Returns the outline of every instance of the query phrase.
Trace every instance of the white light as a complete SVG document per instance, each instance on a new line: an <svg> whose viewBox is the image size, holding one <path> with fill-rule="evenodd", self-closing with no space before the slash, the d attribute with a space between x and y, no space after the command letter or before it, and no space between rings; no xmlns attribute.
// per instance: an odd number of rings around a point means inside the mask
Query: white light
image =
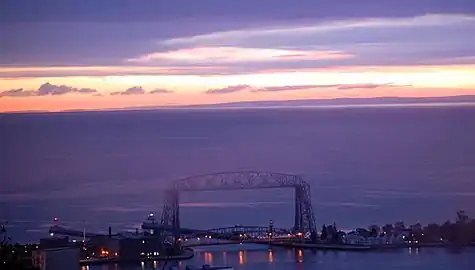
<svg viewBox="0 0 475 270"><path fill-rule="evenodd" d="M74 243L77 241L74 239L71 241Z"/></svg>
<svg viewBox="0 0 475 270"><path fill-rule="evenodd" d="M145 244L145 242L146 241L142 240L142 244Z"/></svg>

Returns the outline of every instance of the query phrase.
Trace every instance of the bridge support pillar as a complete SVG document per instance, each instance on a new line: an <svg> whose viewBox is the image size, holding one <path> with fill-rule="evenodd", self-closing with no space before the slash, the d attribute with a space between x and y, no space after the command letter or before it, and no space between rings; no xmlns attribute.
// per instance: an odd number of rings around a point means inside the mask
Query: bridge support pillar
<svg viewBox="0 0 475 270"><path fill-rule="evenodd" d="M164 208L162 214L162 225L171 226L173 231L173 235L177 241L180 236L180 231L179 208L179 191L175 189L170 189L165 192Z"/></svg>
<svg viewBox="0 0 475 270"><path fill-rule="evenodd" d="M305 195L302 189L298 186L296 187L295 188L295 199L294 228L294 233L301 232L303 232L304 228L304 217L303 213L304 209L304 205Z"/></svg>

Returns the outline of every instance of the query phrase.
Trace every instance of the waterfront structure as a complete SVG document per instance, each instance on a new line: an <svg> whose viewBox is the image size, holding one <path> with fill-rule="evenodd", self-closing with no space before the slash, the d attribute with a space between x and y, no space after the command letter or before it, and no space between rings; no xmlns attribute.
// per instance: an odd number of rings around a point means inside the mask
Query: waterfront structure
<svg viewBox="0 0 475 270"><path fill-rule="evenodd" d="M36 250L32 252L32 262L33 266L38 268L41 270L66 270L64 269L73 270L80 270L80 263L80 253L78 248L70 247L63 247L61 248L56 248L44 249Z"/></svg>
<svg viewBox="0 0 475 270"><path fill-rule="evenodd" d="M356 230L357 231L352 231L343 235L342 242L343 244L358 245L366 245L370 246L385 245L395 245L404 244L408 241L410 233L409 231L405 231L397 234L391 234L371 235L365 234L360 231Z"/></svg>

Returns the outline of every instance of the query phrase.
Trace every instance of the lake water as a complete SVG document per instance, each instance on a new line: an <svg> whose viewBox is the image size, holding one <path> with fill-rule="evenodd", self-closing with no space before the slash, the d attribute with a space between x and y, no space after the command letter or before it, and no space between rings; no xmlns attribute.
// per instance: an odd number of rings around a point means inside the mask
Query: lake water
<svg viewBox="0 0 475 270"><path fill-rule="evenodd" d="M406 224L440 222L455 218L455 211L462 209L475 216L475 107L464 106L415 108L252 109L240 110L138 111L41 114L0 114L0 220L8 220L7 230L16 242L36 241L45 235L53 217L59 217L60 224L90 231L106 232L109 225L116 231L136 229L150 211L160 213L163 199L162 192L173 180L192 175L225 171L255 170L300 174L310 183L315 214L318 226L335 222L339 228L345 229L404 220ZM276 227L291 227L293 222L293 191L288 189L188 193L182 196L181 215L182 227L212 228L236 225L267 225L272 218ZM408 252L363 255L368 259L353 261L354 253L304 254L304 263L295 264L295 256L287 251L276 251L275 264L268 264L267 250L255 253L257 267L244 269L269 269L270 265L278 269L299 269L308 264L325 269L355 269L352 265L374 260L398 263L399 258L410 258L401 263L401 269L412 269L428 256L434 259L426 262L431 269L445 269L436 264L437 260L457 261L465 255L438 256L441 251L423 251L417 256ZM222 251L212 255L219 263ZM336 262L340 265L327 268Z"/></svg>
<svg viewBox="0 0 475 270"><path fill-rule="evenodd" d="M201 248L196 249L195 256L192 260L181 262L178 269L185 269L185 265L194 266L200 266L204 264L219 266L232 266L237 270L310 270L314 269L339 270L383 269L394 270L447 270L451 269L464 270L471 270L475 265L473 255L475 249L467 249L462 252L440 249L405 249L389 251L364 253L358 252L330 252L303 250L295 250L275 248L271 249L260 247L241 245L225 246ZM150 263L142 265L113 265L89 266L89 270L123 270L162 269L161 263Z"/></svg>

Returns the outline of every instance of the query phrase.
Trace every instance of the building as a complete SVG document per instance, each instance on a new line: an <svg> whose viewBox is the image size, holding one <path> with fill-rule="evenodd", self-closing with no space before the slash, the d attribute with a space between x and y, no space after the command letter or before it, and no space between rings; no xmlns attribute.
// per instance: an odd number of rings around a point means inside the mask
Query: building
<svg viewBox="0 0 475 270"><path fill-rule="evenodd" d="M33 266L38 268L41 270L62 270L66 269L71 270L80 270L79 249L75 248L65 247L63 248L59 248L45 249L33 251L32 256L32 262Z"/></svg>
<svg viewBox="0 0 475 270"><path fill-rule="evenodd" d="M157 256L165 252L164 245L160 235L148 235L129 233L121 233L120 235L110 236L100 236L89 239L87 251L88 257L103 258L119 257L122 261L136 261L143 258Z"/></svg>
<svg viewBox="0 0 475 270"><path fill-rule="evenodd" d="M69 238L66 236L60 237L62 236L53 236L49 237L40 239L40 249L48 249L61 248L70 246Z"/></svg>
<svg viewBox="0 0 475 270"><path fill-rule="evenodd" d="M161 255L164 251L164 246L161 237L156 236L127 237L119 239L119 250L118 252L121 260L130 261L134 261L141 258L157 256Z"/></svg>

